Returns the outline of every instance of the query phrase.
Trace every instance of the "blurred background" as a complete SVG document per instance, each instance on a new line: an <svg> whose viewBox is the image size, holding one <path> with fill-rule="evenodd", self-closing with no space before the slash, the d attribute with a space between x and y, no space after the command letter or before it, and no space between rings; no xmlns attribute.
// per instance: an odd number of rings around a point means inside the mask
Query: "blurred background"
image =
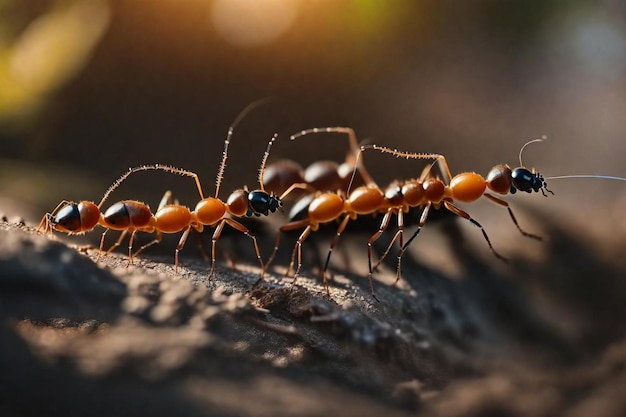
<svg viewBox="0 0 626 417"><path fill-rule="evenodd" d="M516 165L519 149L527 141L547 134L549 141L526 148L525 163L546 175L589 173L626 176L626 3L618 0L435 1L237 0L28 0L0 0L0 212L35 222L62 200L99 200L107 187L129 167L147 163L169 164L198 172L206 194L212 194L227 127L250 102L272 96L273 100L249 113L236 128L220 197L246 184L254 188L261 156L273 132L281 134L270 159L291 158L305 165L319 159L343 160L348 142L339 135L307 136L291 143L288 136L302 129L323 126L352 126L361 140L406 150L446 154L453 172L472 170L484 174L496 163ZM572 222L572 229L588 239L594 233L624 240L625 183L594 180L562 180L550 183L556 197L516 195L509 200ZM173 189L183 203L194 206L198 195L191 180L159 172L146 172L131 178L111 196L113 202L125 198L144 200L155 208L165 189ZM417 177L425 164L367 153L366 164L382 185L392 179ZM508 224L501 236L518 237L505 212L496 207L470 209L488 228L493 216Z"/></svg>

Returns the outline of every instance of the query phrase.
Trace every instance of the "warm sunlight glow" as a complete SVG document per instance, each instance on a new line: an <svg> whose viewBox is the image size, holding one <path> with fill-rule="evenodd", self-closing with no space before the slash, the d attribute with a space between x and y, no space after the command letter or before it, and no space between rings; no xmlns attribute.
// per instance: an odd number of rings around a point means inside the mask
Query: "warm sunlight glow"
<svg viewBox="0 0 626 417"><path fill-rule="evenodd" d="M243 47L251 47L263 45L270 43L276 39L291 27L297 14L296 0L216 0L213 4L211 12L211 21L218 34L231 44Z"/></svg>

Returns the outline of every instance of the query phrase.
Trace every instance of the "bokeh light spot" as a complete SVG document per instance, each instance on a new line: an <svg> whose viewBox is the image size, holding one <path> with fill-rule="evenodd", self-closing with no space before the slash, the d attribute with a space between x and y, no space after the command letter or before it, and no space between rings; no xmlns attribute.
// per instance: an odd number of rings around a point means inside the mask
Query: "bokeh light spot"
<svg viewBox="0 0 626 417"><path fill-rule="evenodd" d="M297 15L297 6L295 0L217 0L212 4L211 17L212 25L220 36L232 45L243 47L254 47L269 44L288 30L292 25Z"/></svg>

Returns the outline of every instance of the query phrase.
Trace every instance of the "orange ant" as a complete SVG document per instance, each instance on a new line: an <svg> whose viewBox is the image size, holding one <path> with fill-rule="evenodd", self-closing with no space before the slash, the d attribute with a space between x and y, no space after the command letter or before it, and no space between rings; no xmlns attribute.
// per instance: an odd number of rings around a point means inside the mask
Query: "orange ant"
<svg viewBox="0 0 626 417"><path fill-rule="evenodd" d="M387 248L387 253L399 235L401 246L403 243L404 213L419 205L421 198L420 188L411 183L405 182L402 187L396 182L389 185L383 192L366 170L360 157L362 151L356 145L356 136L352 128L336 127L332 128L316 128L302 131L291 136L292 140L305 135L325 132L334 133L345 133L349 135L352 150L356 148L356 155L351 163L353 175L346 182L346 191L340 190L333 192L322 190L304 197L293 206L291 219L295 219L279 228L276 236L274 251L266 265L271 263L278 248L281 232L305 228L296 242L287 274L294 265L296 253L299 259L293 282L297 280L301 266L301 246L312 231L317 231L320 225L341 219L339 226L334 233L323 269L323 280L325 288L329 292L328 282L326 273L333 250L349 221L364 219L363 215L370 215L374 220L379 213L384 213L380 221L378 230L368 241L368 265L372 269L372 246L388 227L392 215L397 214L398 230ZM366 184L350 192L357 170ZM417 185L431 176L430 170L425 170ZM371 276L368 277L371 293L375 298Z"/></svg>
<svg viewBox="0 0 626 417"><path fill-rule="evenodd" d="M235 126L250 109L261 102L256 102L245 108L229 129L225 142L222 159L217 176L215 197L205 198L197 174L186 170L163 165L145 165L132 168L118 179L106 192L98 205L89 201L74 202L64 200L50 213L46 213L39 224L38 231L43 228L45 233L55 230L72 234L84 233L93 229L98 224L106 228L101 238L100 249L101 254L106 233L110 229L123 231L120 238L107 252L107 254L117 247L127 233L131 232L129 243L129 264L133 261L132 245L135 234L139 231L158 234L156 239L140 248L135 255L147 247L161 241L161 234L183 232L175 253L175 267L178 268L178 253L183 247L191 229L201 232L205 226L216 226L212 239L212 263L209 278L214 275L216 242L219 238L226 223L252 238L256 254L262 269L261 280L265 271L256 239L245 226L226 214L238 217L267 215L281 208L283 202L272 193L267 193L264 188L263 175L270 149L278 134L272 137L263 156L259 176L260 189L251 191L244 189L234 191L225 202L218 198L221 183L226 163L229 145ZM168 204L171 199L171 192L166 192L156 213L152 214L149 207L144 203L132 200L124 200L113 205L102 215L100 208L109 195L129 176L133 173L147 170L162 170L194 178L201 200L193 211L186 207L178 204Z"/></svg>
<svg viewBox="0 0 626 417"><path fill-rule="evenodd" d="M267 189L278 194L284 193L292 184L307 184L308 190L326 191L345 190L351 178L355 163L355 157L359 151L359 146L353 129L345 127L334 127L330 128L315 128L302 131L292 136L292 140L304 135L322 133L340 133L347 134L349 141L350 151L344 163L340 164L334 161L328 160L318 161L311 164L304 169L296 162L288 159L280 160L268 165L263 178ZM290 197L296 194L291 192Z"/></svg>
<svg viewBox="0 0 626 417"><path fill-rule="evenodd" d="M78 203L64 201L51 213L47 213L42 220L39 229L45 224L45 231L53 229L70 233L83 233L91 230L98 224L106 228L102 236L100 246L101 252L106 233L110 229L123 231L120 237L107 253L116 248L127 233L132 232L129 244L129 265L134 257L145 248L161 241L163 233L174 233L183 232L175 251L175 268L178 269L178 254L182 249L191 230L202 232L205 226L216 227L212 239L212 252L210 278L214 275L216 252L216 244L226 224L252 238L257 258L261 265L263 277L265 269L256 239L247 228L236 220L225 215L229 214L236 217L266 215L282 207L282 201L272 193L265 192L262 176L271 147L277 137L276 133L269 142L263 157L259 174L260 189L252 191L242 189L234 191L225 202L218 198L222 178L225 167L230 139L234 131L231 126L226 139L221 163L217 178L215 197L204 197L198 175L190 171L163 165L145 165L131 169L117 180L107 191L99 205L86 201ZM168 204L171 195L168 191L153 215L146 204L137 201L125 200L114 204L102 215L99 209L112 191L116 188L130 175L135 172L156 169L192 177L195 181L201 200L192 212L188 207L177 204ZM133 255L132 246L134 235L139 231L151 233L156 232L157 236L155 240L143 246Z"/></svg>
<svg viewBox="0 0 626 417"><path fill-rule="evenodd" d="M281 233L293 230L304 229L297 240L293 250L290 264L287 273L287 275L295 263L296 255L298 264L294 274L292 285L296 283L302 266L302 244L308 237L312 231L317 231L321 224L328 223L341 219L339 226L331 243L323 270L323 285L329 295L328 281L326 273L332 252L349 221L354 220L361 215L376 214L385 200L384 194L369 175L362 164L355 160L354 171L359 171L367 185L359 186L348 194L341 191L317 191L306 209L307 213L306 218L292 221L280 227L276 234L274 250L266 264L267 267L272 261L278 249ZM305 130L291 136L291 140L306 135L324 132L331 133L343 133L349 135L351 143L356 143L356 137L353 129L342 127L330 127ZM304 188L311 189L312 187L306 184L294 184L285 191L281 197L285 196L295 188Z"/></svg>
<svg viewBox="0 0 626 417"><path fill-rule="evenodd" d="M521 235L542 241L541 237L524 231L519 224L508 202L487 192L488 190L501 195L514 194L518 191L530 193L541 192L544 197L554 193L548 189L546 180L568 178L599 178L626 181L626 178L596 175L573 175L544 177L534 169L530 170L522 164L522 153L528 144L544 141L545 137L527 142L521 149L519 153L520 166L513 169L507 165L496 165L489 172L486 178L474 172L466 172L453 176L444 155L429 153L411 153L376 145L361 146L357 159L363 151L370 149L409 159L434 159L442 168L443 174L450 180L446 182L434 177L405 181L398 186L395 198L405 206L414 207L424 207L416 230L407 242L403 244L401 229L394 235L387 249L375 266L371 265L371 245L387 227L384 219L379 231L373 235L368 244L369 272L368 278L371 284L373 271L378 267L389 251L400 234L400 248L397 258L396 284L401 277L401 259L410 244L418 235L427 220L431 207L439 208L442 204L448 212L465 219L480 229L491 251L499 260L508 261L495 250L483 226L466 212L455 205L455 201L469 203L483 197L507 209L511 219ZM400 218L402 211L398 211L400 229Z"/></svg>
<svg viewBox="0 0 626 417"><path fill-rule="evenodd" d="M37 228L37 232L43 229L43 233L50 233L54 230L70 234L83 234L92 230L98 225L104 227L105 231L101 236L98 259L102 252L105 236L109 229L122 231L118 240L106 253L107 255L119 245L128 232L131 232L129 244L128 266L132 263L133 254L132 247L135 235L139 231L151 233L155 231L154 217L148 205L142 202L134 200L124 200L116 203L103 213L99 210L112 191L129 175L134 172L152 169L159 169L179 173L184 171L173 167L157 165L147 165L130 169L109 188L98 205L91 201L84 201L76 202L65 200L61 201L53 211L45 214ZM167 191L162 199L159 208L163 207L170 200L171 192ZM148 247L158 242L160 238L143 246L136 252L135 256Z"/></svg>

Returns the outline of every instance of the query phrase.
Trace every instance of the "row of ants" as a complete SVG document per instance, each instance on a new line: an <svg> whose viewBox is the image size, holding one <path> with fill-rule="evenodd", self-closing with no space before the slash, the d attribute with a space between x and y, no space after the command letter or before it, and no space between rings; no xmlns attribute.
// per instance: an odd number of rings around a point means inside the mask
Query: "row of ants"
<svg viewBox="0 0 626 417"><path fill-rule="evenodd" d="M161 241L163 234L182 233L175 251L175 268L178 269L178 257L191 231L202 232L205 226L213 228L209 280L215 273L216 245L226 225L250 237L262 271L255 285L262 281L277 252L282 233L303 229L294 246L286 276L296 265L292 285L296 283L302 268L302 246L311 233L317 231L322 224L338 223L322 271L324 289L329 293L327 271L333 250L349 222L365 217L378 216L378 228L367 241L368 279L371 294L375 297L372 276L397 241L399 247L397 255L396 284L401 277L401 257L426 223L432 210L441 208L468 221L480 230L490 250L497 258L506 261L494 248L484 227L455 203L472 203L482 197L507 209L514 224L523 236L540 240L539 236L527 232L521 228L510 206L501 196L518 192L553 194L547 187L546 179L579 177L602 178L626 181L624 178L604 176L564 176L545 178L537 172L524 167L521 156L526 145L545 139L537 139L524 144L519 155L520 166L495 165L485 177L471 171L453 176L444 156L439 154L406 152L376 145L359 146L353 129L345 127L329 127L304 130L291 136L291 140L318 133L335 133L347 135L350 149L346 162L340 165L330 161L317 162L303 170L296 162L285 160L267 165L270 150L278 135L271 138L263 155L258 177L259 189L250 191L246 188L235 190L225 201L218 198L225 168L229 146L234 130L244 111L228 130L213 197L205 197L198 175L191 171L164 165L144 165L130 169L110 186L98 204L90 201L63 201L51 212L44 215L37 230L50 234L53 230L71 234L85 233L100 225L105 229L100 240L99 255L103 252L105 237L109 230L121 231L119 238L105 253L110 254L129 233L128 264L145 249ZM133 173L150 170L159 170L193 178L201 199L192 210L174 200L170 191L166 192L154 214L146 203L134 200L118 201L103 212L102 206L114 190ZM418 178L393 182L382 190L364 167L362 153L372 150L397 157L431 161ZM237 218L268 215L282 209L284 199L297 196L288 221L277 229L273 251L267 261L263 263L256 237ZM394 215L396 219L396 230L378 262L373 262L373 245L388 228ZM404 217L419 209L417 229L406 242L404 236ZM156 233L156 237L133 253L133 242L137 232ZM440 173L435 174L432 168L437 163Z"/></svg>

